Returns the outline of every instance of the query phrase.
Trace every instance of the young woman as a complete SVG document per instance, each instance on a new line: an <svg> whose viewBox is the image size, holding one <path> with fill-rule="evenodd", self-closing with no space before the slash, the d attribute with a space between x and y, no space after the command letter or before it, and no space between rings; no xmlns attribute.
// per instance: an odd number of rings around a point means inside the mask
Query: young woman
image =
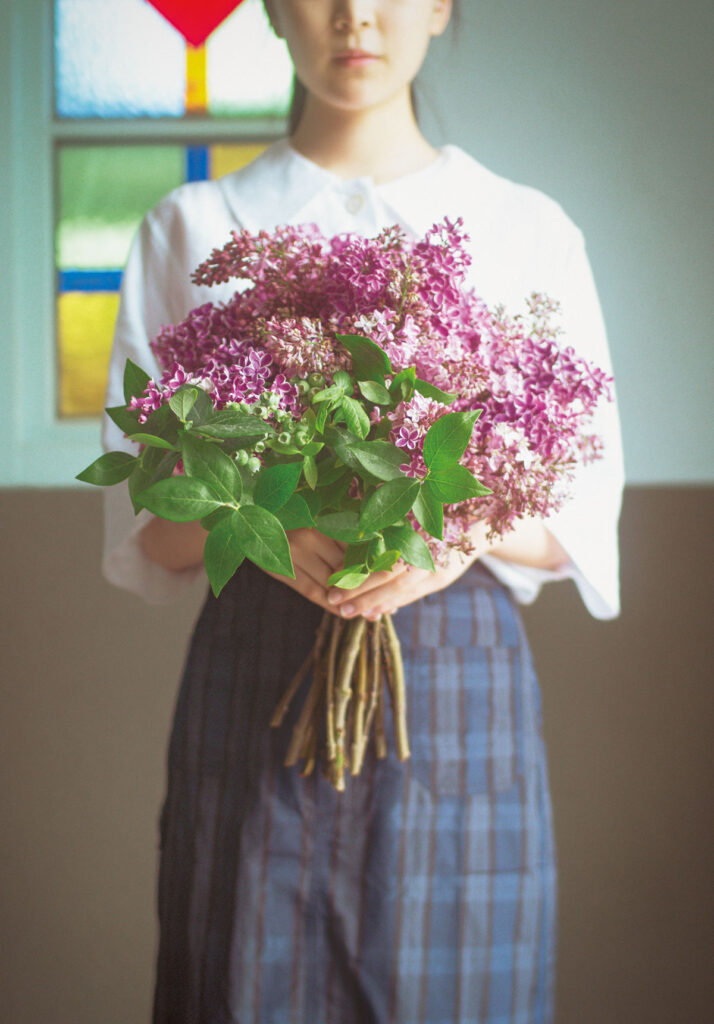
<svg viewBox="0 0 714 1024"><path fill-rule="evenodd" d="M311 529L290 532L295 580L269 575L246 561L218 599L208 596L195 630L179 695L170 743L168 792L161 816L160 935L154 1024L478 1024L544 1024L551 1021L554 955L555 865L539 691L514 599L530 601L548 578L573 577L591 613L603 618L618 614L616 529L622 481L618 420L612 405L600 412L595 428L605 441L605 458L578 473L573 500L547 523L525 518L503 540L490 544L480 523L473 526L474 551L432 574L398 564L350 593L326 586L329 575L341 565L343 546ZM455 145L434 149L420 132L411 103L411 86L433 37L445 31L452 0L264 0L274 28L287 42L302 87L290 137L273 145L248 167L219 181L182 186L151 211L141 226L126 269L110 374L108 405L121 403L121 372L127 355L151 372L156 367L147 343L163 324L179 321L198 304L230 297L230 285L207 289L190 285L190 272L236 228L269 229L280 223L314 222L328 235L351 230L371 236L393 222L417 236L443 217L464 217L473 255L472 284L486 300L519 311L532 290L559 299L568 340L583 355L609 369L607 344L582 235L552 199L492 174ZM406 763L369 756L361 773L338 795L318 770L306 779L282 763L299 700L279 730L268 724L283 689L309 648L325 607L347 617L392 612L405 657L412 756ZM125 494L108 492L105 574L151 600L166 600L200 575L204 533L198 524L174 524L142 514L134 520ZM108 423L104 437L108 449L131 445Z"/></svg>

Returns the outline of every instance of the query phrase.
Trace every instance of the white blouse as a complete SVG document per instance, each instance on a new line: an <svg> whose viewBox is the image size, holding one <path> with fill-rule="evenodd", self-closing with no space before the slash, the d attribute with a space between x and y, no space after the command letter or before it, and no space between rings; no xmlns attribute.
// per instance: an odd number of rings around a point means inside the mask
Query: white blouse
<svg viewBox="0 0 714 1024"><path fill-rule="evenodd" d="M611 363L601 311L582 234L557 203L539 191L495 175L455 145L446 145L430 166L381 185L367 177L345 180L298 154L285 139L275 143L248 166L217 181L190 183L173 191L145 216L132 246L123 279L106 396L107 407L123 404L122 377L127 356L153 376L160 371L148 344L163 325L176 323L201 302L229 300L236 282L211 287L192 285L189 274L216 248L228 242L232 229L269 230L281 223L315 222L326 236L349 231L371 236L395 222L417 237L444 217L463 217L470 239L472 285L490 306L502 301L510 314L525 312L525 298L537 290L561 302L562 341L610 373ZM524 603L532 602L544 581L573 577L589 611L597 618L612 618L619 612L617 527L624 476L618 414L614 403L602 403L592 427L604 440L604 458L579 470L572 498L546 524L569 555L570 563L556 572L525 567L488 555L481 562ZM105 489L105 539L103 570L106 579L157 603L173 599L205 571L202 566L180 571L165 570L143 555L137 533L152 516L144 510L135 518L125 484ZM105 449L135 451L135 447L105 415L102 438Z"/></svg>

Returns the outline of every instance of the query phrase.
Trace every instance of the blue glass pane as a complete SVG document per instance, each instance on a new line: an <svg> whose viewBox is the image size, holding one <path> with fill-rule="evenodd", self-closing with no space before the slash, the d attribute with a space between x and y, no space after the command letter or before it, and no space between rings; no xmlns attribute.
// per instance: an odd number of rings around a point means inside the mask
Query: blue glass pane
<svg viewBox="0 0 714 1024"><path fill-rule="evenodd" d="M210 114L222 116L240 115L247 116L283 115L287 112L291 95L293 68L285 43L274 35L267 19L262 0L246 0L207 40L208 105Z"/></svg>
<svg viewBox="0 0 714 1024"><path fill-rule="evenodd" d="M151 5L142 0L55 0L55 81L57 114L62 117L103 117L182 116L184 112L185 67L185 46L182 38Z"/></svg>

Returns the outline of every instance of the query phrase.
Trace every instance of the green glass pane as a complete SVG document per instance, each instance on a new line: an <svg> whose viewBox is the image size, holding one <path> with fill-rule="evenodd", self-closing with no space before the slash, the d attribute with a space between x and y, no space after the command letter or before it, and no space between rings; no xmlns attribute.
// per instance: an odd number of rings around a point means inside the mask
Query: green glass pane
<svg viewBox="0 0 714 1024"><path fill-rule="evenodd" d="M78 268L82 269L123 267L131 240L143 215L167 193L185 180L185 149L175 146L108 146L64 146L58 152L59 194L56 252L58 269Z"/></svg>
<svg viewBox="0 0 714 1024"><path fill-rule="evenodd" d="M55 89L57 113L60 117L102 117L182 116L184 112L185 44L179 33L145 0L55 0Z"/></svg>
<svg viewBox="0 0 714 1024"><path fill-rule="evenodd" d="M293 68L285 43L274 35L267 19L262 0L246 0L207 40L207 74L209 114L220 116L249 116L285 115L289 106L292 87Z"/></svg>

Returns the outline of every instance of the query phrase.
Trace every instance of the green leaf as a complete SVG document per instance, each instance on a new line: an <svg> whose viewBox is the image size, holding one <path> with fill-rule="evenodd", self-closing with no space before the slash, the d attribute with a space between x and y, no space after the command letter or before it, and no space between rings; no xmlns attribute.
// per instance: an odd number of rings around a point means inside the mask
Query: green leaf
<svg viewBox="0 0 714 1024"><path fill-rule="evenodd" d="M344 589L353 589L357 587L367 580L369 576L369 570L359 571L358 567L343 567L331 575L327 581L328 585L333 586L337 586Z"/></svg>
<svg viewBox="0 0 714 1024"><path fill-rule="evenodd" d="M200 520L200 524L205 530L210 531L220 522L231 515L234 510L225 506L221 506Z"/></svg>
<svg viewBox="0 0 714 1024"><path fill-rule="evenodd" d="M177 440L180 423L174 413L168 405L164 404L150 414L145 424L140 427L140 429L155 436L159 436L173 443Z"/></svg>
<svg viewBox="0 0 714 1024"><path fill-rule="evenodd" d="M324 442L316 441L311 441L304 445L301 450L302 454L313 456L315 455L324 448Z"/></svg>
<svg viewBox="0 0 714 1024"><path fill-rule="evenodd" d="M340 407L344 415L347 426L358 438L364 439L368 436L371 424L368 416L360 402L352 398L345 396L342 400Z"/></svg>
<svg viewBox="0 0 714 1024"><path fill-rule="evenodd" d="M366 566L370 545L370 541L363 541L358 543L348 544L344 552L343 559L343 563L344 567Z"/></svg>
<svg viewBox="0 0 714 1024"><path fill-rule="evenodd" d="M284 529L278 518L271 512L256 505L243 506L236 514L235 526L240 544L248 558L261 568L270 572L295 578L295 574L291 557L289 543Z"/></svg>
<svg viewBox="0 0 714 1024"><path fill-rule="evenodd" d="M318 471L314 456L306 455L303 458L302 468L305 476L305 479L309 487L314 490L318 482Z"/></svg>
<svg viewBox="0 0 714 1024"><path fill-rule="evenodd" d="M176 450L174 445L160 437L159 436L143 432L139 432L128 435L130 440L143 444L149 447L159 448L165 450Z"/></svg>
<svg viewBox="0 0 714 1024"><path fill-rule="evenodd" d="M344 390L339 384L333 384L318 392L312 399L313 404L323 403L335 399L339 399L344 395Z"/></svg>
<svg viewBox="0 0 714 1024"><path fill-rule="evenodd" d="M408 461L407 457L401 449L387 441L377 440L357 443L350 446L350 450L360 467L365 469L376 478L383 481L397 479L405 476L398 467Z"/></svg>
<svg viewBox="0 0 714 1024"><path fill-rule="evenodd" d="M389 393L394 399L399 398L404 401L409 400L415 387L416 373L415 367L411 366L407 367L395 374L389 386Z"/></svg>
<svg viewBox="0 0 714 1024"><path fill-rule="evenodd" d="M123 388L125 401L127 406L133 397L139 397L143 394L150 379L148 374L130 359L126 359L123 380Z"/></svg>
<svg viewBox="0 0 714 1024"><path fill-rule="evenodd" d="M327 456L321 460L318 464L319 473L318 488L321 488L332 483L343 475L346 471L345 465L333 456Z"/></svg>
<svg viewBox="0 0 714 1024"><path fill-rule="evenodd" d="M303 468L302 464L298 462L282 463L262 468L257 475L254 491L254 503L274 513L283 506L295 491Z"/></svg>
<svg viewBox="0 0 714 1024"><path fill-rule="evenodd" d="M136 514L144 507L139 499L139 495L159 480L171 477L179 457L178 452L166 452L160 449L146 448L142 454L131 475L128 482L129 494Z"/></svg>
<svg viewBox="0 0 714 1024"><path fill-rule="evenodd" d="M431 491L438 500L444 503L457 503L473 497L482 496L493 493L478 481L465 466L458 465L448 465L437 470L431 470L427 478Z"/></svg>
<svg viewBox="0 0 714 1024"><path fill-rule="evenodd" d="M371 572L387 571L392 569L393 565L399 560L400 554L399 550L388 549L377 556L372 560L369 567Z"/></svg>
<svg viewBox="0 0 714 1024"><path fill-rule="evenodd" d="M266 446L279 454L286 455L296 455L301 454L302 450L296 445L291 443L287 444L282 443L278 439L275 438L266 440Z"/></svg>
<svg viewBox="0 0 714 1024"><path fill-rule="evenodd" d="M195 402L186 417L187 421L193 423L195 426L210 418L216 411L214 406L209 396L201 387L196 387L197 394Z"/></svg>
<svg viewBox="0 0 714 1024"><path fill-rule="evenodd" d="M448 404L455 400L458 396L454 394L447 393L436 386L419 378L415 378L414 385L415 390L423 396L444 404Z"/></svg>
<svg viewBox="0 0 714 1024"><path fill-rule="evenodd" d="M354 380L348 372L344 370L337 370L333 376L333 383L339 386L349 395L351 395L354 389Z"/></svg>
<svg viewBox="0 0 714 1024"><path fill-rule="evenodd" d="M311 441L316 431L316 415L313 409L308 408L301 417L299 423L299 428L301 432L307 433Z"/></svg>
<svg viewBox="0 0 714 1024"><path fill-rule="evenodd" d="M427 533L438 539L443 539L443 505L430 490L426 481L422 486L413 506L414 515L419 523Z"/></svg>
<svg viewBox="0 0 714 1024"><path fill-rule="evenodd" d="M255 484L255 475L245 465L237 467L241 478L243 491L242 490L241 505L253 503L253 492Z"/></svg>
<svg viewBox="0 0 714 1024"><path fill-rule="evenodd" d="M387 545L382 534L378 534L374 539L369 542L367 562L369 565L378 556L384 553L387 549Z"/></svg>
<svg viewBox="0 0 714 1024"><path fill-rule="evenodd" d="M316 521L316 528L322 533L329 537L349 544L358 543L374 536L374 532L361 528L358 512L348 511L344 512L329 513L317 516Z"/></svg>
<svg viewBox="0 0 714 1024"><path fill-rule="evenodd" d="M158 481L137 496L137 500L152 513L170 521L183 522L201 519L219 507L221 502L210 487L202 480L185 476L174 476Z"/></svg>
<svg viewBox="0 0 714 1024"><path fill-rule="evenodd" d="M216 412L204 422L196 427L197 431L208 436L220 438L251 438L260 439L267 436L275 436L275 429L258 416L236 410L226 408Z"/></svg>
<svg viewBox="0 0 714 1024"><path fill-rule="evenodd" d="M333 507L337 510L342 510L343 501L350 487L353 478L351 470L347 470L336 480L331 484L325 487L320 487L316 493L320 496L320 512Z"/></svg>
<svg viewBox="0 0 714 1024"><path fill-rule="evenodd" d="M308 506L313 519L319 514L321 507L321 500L318 493L309 489L301 489L300 494Z"/></svg>
<svg viewBox="0 0 714 1024"><path fill-rule="evenodd" d="M285 530L290 530L315 526L315 520L305 499L301 494L294 493L283 506L275 512L276 517L281 523Z"/></svg>
<svg viewBox="0 0 714 1024"><path fill-rule="evenodd" d="M107 407L105 411L111 420L121 429L124 434L128 435L140 429L140 425L138 421L138 411L128 409L124 406Z"/></svg>
<svg viewBox="0 0 714 1024"><path fill-rule="evenodd" d="M204 562L213 593L217 597L227 582L234 574L245 558L245 554L239 542L235 519L240 513L235 510L211 529L206 540L204 551Z"/></svg>
<svg viewBox="0 0 714 1024"><path fill-rule="evenodd" d="M391 432L393 424L387 416L385 416L377 422L372 431L372 436L374 440L378 440L387 439Z"/></svg>
<svg viewBox="0 0 714 1024"><path fill-rule="evenodd" d="M387 406L391 405L391 397L386 387L380 383L368 380L358 382L359 390L366 399L375 405L382 406Z"/></svg>
<svg viewBox="0 0 714 1024"><path fill-rule="evenodd" d="M316 432L323 433L326 424L329 416L336 403L332 402L328 403L324 403L319 407L315 423Z"/></svg>
<svg viewBox="0 0 714 1024"><path fill-rule="evenodd" d="M199 479L207 483L221 500L231 503L239 501L242 495L242 480L237 467L231 458L215 444L201 439L190 433L184 433L181 438L181 445L185 472L190 477Z"/></svg>
<svg viewBox="0 0 714 1024"><path fill-rule="evenodd" d="M358 443L359 439L352 433L341 429L337 427L331 426L326 430L325 435L327 444L332 446L338 459L350 468L357 471L361 468L360 463L356 456L352 452L352 446Z"/></svg>
<svg viewBox="0 0 714 1024"><path fill-rule="evenodd" d="M119 451L114 451L101 456L76 476L78 480L101 486L109 486L120 482L129 477L139 460L135 456Z"/></svg>
<svg viewBox="0 0 714 1024"><path fill-rule="evenodd" d="M379 531L404 516L412 507L420 489L420 482L417 478L403 477L401 479L391 480L379 487L364 504L360 518L360 526L366 530Z"/></svg>
<svg viewBox="0 0 714 1024"><path fill-rule="evenodd" d="M354 376L359 380L371 380L383 383L385 374L391 372L391 365L386 352L377 344L364 336L336 334L336 339L347 348L352 357L352 364Z"/></svg>
<svg viewBox="0 0 714 1024"><path fill-rule="evenodd" d="M386 527L383 533L386 543L391 547L399 550L404 561L419 568L425 569L429 571L436 571L430 550L424 538L410 525L406 525Z"/></svg>
<svg viewBox="0 0 714 1024"><path fill-rule="evenodd" d="M432 469L437 463L440 467L456 463L461 458L471 437L474 425L480 410L471 410L445 414L432 424L425 436L423 446L423 457L427 466Z"/></svg>
<svg viewBox="0 0 714 1024"><path fill-rule="evenodd" d="M189 386L182 386L178 391L173 394L169 400L169 406L180 420L184 423L195 404L198 397L198 388Z"/></svg>

